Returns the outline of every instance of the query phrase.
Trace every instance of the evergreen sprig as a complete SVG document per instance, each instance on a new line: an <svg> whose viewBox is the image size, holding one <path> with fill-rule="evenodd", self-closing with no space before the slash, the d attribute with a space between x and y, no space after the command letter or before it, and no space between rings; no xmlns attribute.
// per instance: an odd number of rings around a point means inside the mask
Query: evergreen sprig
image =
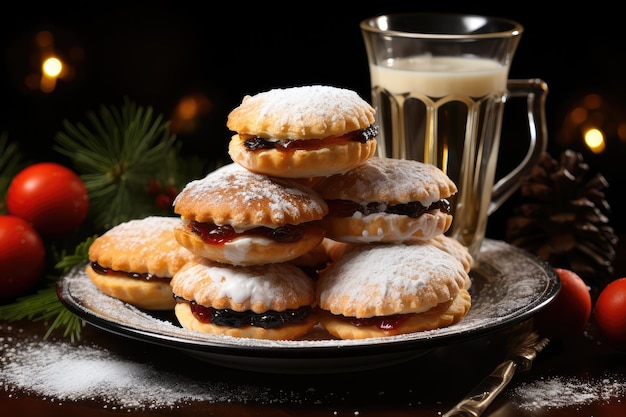
<svg viewBox="0 0 626 417"><path fill-rule="evenodd" d="M90 124L63 122L64 131L58 132L53 149L70 158L88 190L90 202L90 214L97 230L106 230L122 222L155 214L166 214L155 205L153 199L146 191L149 180L158 179L167 173L166 183L187 182L187 178L177 178L176 156L178 151L175 145L176 136L170 133L169 124L162 115L155 115L152 108L139 106L126 98L122 108L101 106L99 114L88 112L87 117Z"/></svg>
<svg viewBox="0 0 626 417"><path fill-rule="evenodd" d="M89 195L89 225L84 225L77 232L79 236L103 232L123 222L152 215L172 215L173 207L156 204L155 197L148 189L148 185L155 181L165 189L173 187L176 192L191 180L201 177L208 168L198 157L181 158L180 145L169 129L169 122L161 115L155 115L151 107L140 107L126 98L121 108L101 106L99 113L87 112L88 124L63 122L64 131L57 132L53 149L69 158L87 188ZM19 298L11 304L0 306L0 320L13 321L27 319L34 321L43 321L49 324L46 339L55 329L64 328L64 335L74 340L80 339L80 334L85 322L64 307L56 293L56 280L80 263L88 260L88 250L97 234L77 245L73 254L67 254L65 249L58 251L51 247L55 271L47 276L46 285L36 293ZM0 139L0 191L3 191L4 178L7 184L20 167L17 146L9 143L5 134Z"/></svg>
<svg viewBox="0 0 626 417"><path fill-rule="evenodd" d="M46 286L35 293L17 299L14 303L0 306L0 320L4 320L9 322L21 320L42 321L48 325L48 329L44 336L46 340L56 329L63 328L63 335L73 341L80 340L82 329L85 325L84 321L67 309L58 298L56 290L56 282L58 276L48 276ZM98 236L94 235L76 246L74 253L67 255L64 250L58 256L58 260L54 267L62 274L69 272L73 267L88 260L88 250L92 243Z"/></svg>

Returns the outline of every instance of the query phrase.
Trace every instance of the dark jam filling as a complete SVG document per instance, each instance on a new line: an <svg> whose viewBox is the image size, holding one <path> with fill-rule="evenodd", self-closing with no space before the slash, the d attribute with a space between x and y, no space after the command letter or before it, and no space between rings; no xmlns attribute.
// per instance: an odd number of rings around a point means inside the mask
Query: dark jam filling
<svg viewBox="0 0 626 417"><path fill-rule="evenodd" d="M153 274L147 273L142 273L119 271L107 268L102 266L96 262L92 262L91 265L92 268L96 273L104 275L117 275L115 276L123 275L134 279L138 279L150 282L170 282L171 278L160 277Z"/></svg>
<svg viewBox="0 0 626 417"><path fill-rule="evenodd" d="M417 218L423 214L432 210L438 210L447 214L451 214L451 208L448 200L443 199L434 203L427 207L418 202L412 202L404 204L390 205L375 202L367 203L359 203L347 200L327 200L329 211L329 215L335 217L350 217L356 212L360 212L366 215L377 213L385 213L401 215L405 215L413 218Z"/></svg>
<svg viewBox="0 0 626 417"><path fill-rule="evenodd" d="M366 128L348 133L344 135L320 139L296 140L287 139L281 140L269 140L265 138L256 137L250 138L244 141L244 145L247 150L254 151L264 149L290 150L307 149L318 149L322 147L327 146L332 143L344 141L354 141L364 143L375 138L379 134L379 129L377 125L373 124Z"/></svg>
<svg viewBox="0 0 626 417"><path fill-rule="evenodd" d="M293 243L299 241L305 233L307 226L299 225L287 225L276 228L270 228L262 226L247 230L241 233L236 232L231 225L224 225L220 226L210 223L203 223L191 221L189 226L192 232L200 237L204 242L216 245L223 244L241 236L252 235L265 237L280 243Z"/></svg>
<svg viewBox="0 0 626 417"><path fill-rule="evenodd" d="M263 313L255 313L251 311L240 312L229 309L217 309L200 305L193 301L189 301L192 313L196 319L203 323L210 323L215 325L239 328L247 326L251 326L260 327L266 329L277 328L287 324L291 324L300 323L307 319L311 311L311 306L304 306L297 309L292 309L279 312L271 310Z"/></svg>
<svg viewBox="0 0 626 417"><path fill-rule="evenodd" d="M397 314L395 315L374 317L368 318L364 318L358 319L353 317L339 316L335 316L342 320L346 321L353 325L357 327L374 326L381 330L390 331L398 329L402 323L408 319L412 314Z"/></svg>

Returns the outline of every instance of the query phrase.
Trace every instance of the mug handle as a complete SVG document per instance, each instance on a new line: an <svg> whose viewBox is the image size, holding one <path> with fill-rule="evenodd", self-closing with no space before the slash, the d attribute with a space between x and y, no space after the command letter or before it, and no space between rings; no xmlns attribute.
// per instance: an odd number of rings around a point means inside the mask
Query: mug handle
<svg viewBox="0 0 626 417"><path fill-rule="evenodd" d="M529 175L531 170L538 164L547 148L548 137L545 110L545 102L548 91L548 85L541 79L512 79L507 81L508 97L527 97L527 113L530 130L530 145L527 153L522 161L508 174L494 184L491 202L488 208L488 216L494 212L519 188L522 177Z"/></svg>

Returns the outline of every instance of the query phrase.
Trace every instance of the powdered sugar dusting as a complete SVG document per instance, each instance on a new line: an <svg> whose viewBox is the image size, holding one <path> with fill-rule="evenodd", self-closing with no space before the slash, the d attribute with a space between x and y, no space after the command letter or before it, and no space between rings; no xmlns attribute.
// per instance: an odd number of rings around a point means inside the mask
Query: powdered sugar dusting
<svg viewBox="0 0 626 417"><path fill-rule="evenodd" d="M256 94L252 96L248 95L243 98L241 105L229 114L227 122L228 128L239 133L258 134L267 134L271 137L279 137L282 133L293 139L305 138L332 131L345 133L350 130L364 128L374 122L374 109L354 91L348 89L319 85L306 86L286 88L278 88Z"/></svg>
<svg viewBox="0 0 626 417"><path fill-rule="evenodd" d="M556 294L558 278L552 269L547 268L545 264L527 253L502 242L486 239L483 244L478 268L470 273L473 281L470 290L472 297L472 307L462 321L446 328L389 337L358 340L339 340L317 334L297 340L283 340L275 341L212 335L193 332L182 328L175 322L159 319L134 307L102 294L84 273L84 268L78 268L63 277L60 282L60 296L85 318L90 319L108 320L113 325L140 331L165 344L171 344L171 338L178 340L176 346L201 351L210 360L211 346L227 347L234 349L241 347L257 349L277 348L288 349L343 348L386 345L392 350L394 343L412 341L416 349L469 336L475 336L513 324L530 317L537 308L548 301Z"/></svg>
<svg viewBox="0 0 626 417"><path fill-rule="evenodd" d="M303 186L286 180L280 180L234 167L214 170L203 178L189 182L174 200L175 212L201 222L210 220L217 224L230 224L237 228L255 227L261 225L271 227L280 226L287 223L298 224L304 219L308 221L321 219L327 211L325 203L319 196Z"/></svg>
<svg viewBox="0 0 626 417"><path fill-rule="evenodd" d="M361 105L361 99L355 92L350 90L325 86L305 86L292 88L275 89L253 96L246 96L243 101L263 100L263 104L257 116L262 119L277 114L283 114L283 119L279 120L279 124L284 125L291 124L290 117L300 118L304 115L315 115L320 118L330 117L330 121L335 121L339 118L343 119L346 112L350 112L355 103Z"/></svg>
<svg viewBox="0 0 626 417"><path fill-rule="evenodd" d="M557 279L553 270L542 261L520 250L507 251L505 247L500 246L495 242L487 240L483 244L478 267L473 271L474 281L484 286L473 293L473 313L480 317L484 314L495 317L504 317L526 306L538 305L545 302L548 296L556 294L555 283ZM543 274L546 279L538 279L538 274ZM497 301L503 297L506 302ZM494 285L483 285L490 282Z"/></svg>
<svg viewBox="0 0 626 417"><path fill-rule="evenodd" d="M287 263L281 263L256 266L238 267L206 261L205 262L189 263L174 276L171 283L173 290L176 294L204 305L220 308L232 308L229 303L245 304L247 308L259 313L265 312L269 309L280 310L297 307L310 302L314 297L314 288L313 281L300 269L294 265ZM227 299L228 305L223 306L216 301L223 298Z"/></svg>
<svg viewBox="0 0 626 417"><path fill-rule="evenodd" d="M321 273L318 283L319 301L321 307L334 313L359 317L392 314L388 311L415 312L425 311L456 296L469 280L461 263L454 257L433 246L426 244L378 244L361 246L349 252ZM406 298L406 294L414 294L414 297Z"/></svg>
<svg viewBox="0 0 626 417"><path fill-rule="evenodd" d="M116 270L141 273L148 272L163 277L170 277L183 265L194 258L193 254L177 242L174 235L174 228L181 223L180 217L150 216L145 218L131 220L120 224L108 230L94 241L89 250L90 261L99 262L102 266Z"/></svg>
<svg viewBox="0 0 626 417"><path fill-rule="evenodd" d="M154 237L166 234L172 237L172 246L177 247L176 243L173 237L173 230L176 225L180 223L180 218L176 217L151 216L141 219L134 219L120 224L110 229L102 235L107 237L111 235L117 236L114 240L106 240L102 245L102 249L105 253L112 245L127 252L142 251L153 251L157 247L146 246L154 243ZM141 255L145 257L145 253Z"/></svg>
<svg viewBox="0 0 626 417"><path fill-rule="evenodd" d="M107 408L138 409L150 409L173 408L189 401L200 401L212 403L223 402L239 402L244 403L253 399L262 403L277 400L269 396L269 390L239 384L234 386L223 382L192 380L180 375L161 370L149 363L141 363L129 360L97 346L74 345L64 342L29 340L8 342L0 339L0 352L2 358L0 364L0 386L7 390L20 390L64 401L93 400L102 400Z"/></svg>
<svg viewBox="0 0 626 417"><path fill-rule="evenodd" d="M379 157L375 156L345 174L338 174L328 177L314 187L325 199L341 199L362 202L382 202L390 204L397 204L418 201L423 205L427 207L443 198L448 198L457 192L457 186L438 167L418 161Z"/></svg>
<svg viewBox="0 0 626 417"><path fill-rule="evenodd" d="M624 398L626 394L626 382L624 378L608 374L602 378L594 379L575 377L553 376L522 384L518 386L508 394L512 401L520 408L528 410L547 410L568 407L578 407L596 402L605 403L616 398Z"/></svg>

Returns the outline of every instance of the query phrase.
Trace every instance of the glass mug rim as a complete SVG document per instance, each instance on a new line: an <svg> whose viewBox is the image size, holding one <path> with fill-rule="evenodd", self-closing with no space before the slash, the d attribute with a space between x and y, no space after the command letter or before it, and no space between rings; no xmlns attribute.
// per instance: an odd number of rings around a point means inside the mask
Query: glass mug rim
<svg viewBox="0 0 626 417"><path fill-rule="evenodd" d="M465 39L470 38L475 39L513 37L519 36L525 31L521 24L511 19L473 14L457 13L436 13L419 12L415 13L399 13L383 14L367 18L360 22L360 28L364 31L374 34L382 34L394 36L435 39L441 40L450 39ZM452 28L466 28L459 30L440 30L441 27Z"/></svg>

